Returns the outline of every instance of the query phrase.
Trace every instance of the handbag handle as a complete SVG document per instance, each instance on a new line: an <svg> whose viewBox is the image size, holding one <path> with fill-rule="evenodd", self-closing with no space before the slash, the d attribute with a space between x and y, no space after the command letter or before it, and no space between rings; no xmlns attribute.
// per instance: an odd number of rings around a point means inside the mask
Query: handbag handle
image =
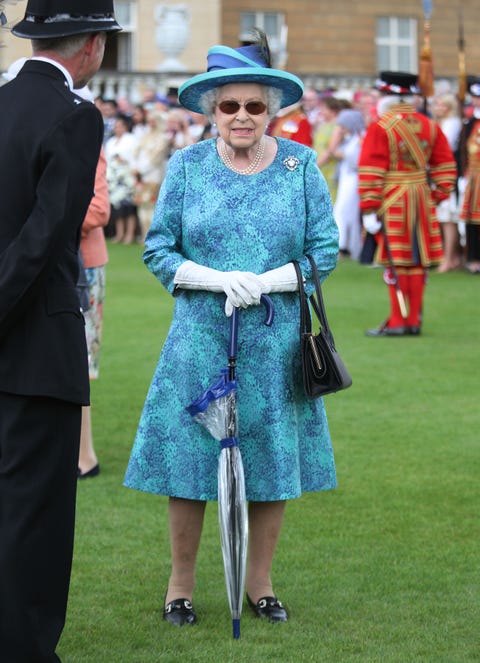
<svg viewBox="0 0 480 663"><path fill-rule="evenodd" d="M323 330L332 345L334 345L333 337L328 322L316 263L311 255L305 255L311 264L312 272L312 277L315 288L315 293L311 295L309 300L313 308ZM296 272L299 285L301 321L300 324L300 333L311 333L312 326L311 323L311 318L303 283L303 276L297 261L293 261Z"/></svg>

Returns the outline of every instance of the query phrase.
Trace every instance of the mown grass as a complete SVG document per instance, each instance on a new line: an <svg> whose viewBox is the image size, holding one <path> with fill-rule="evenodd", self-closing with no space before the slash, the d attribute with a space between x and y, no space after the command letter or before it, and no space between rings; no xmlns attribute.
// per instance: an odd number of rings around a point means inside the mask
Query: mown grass
<svg viewBox="0 0 480 663"><path fill-rule="evenodd" d="M180 660L207 663L218 661L319 661L345 663L409 662L462 663L480 660L479 638L480 594L478 562L480 481L479 414L479 278L463 272L432 276L426 291L423 335L418 338L373 339L363 336L364 329L380 322L387 313L386 290L379 271L343 260L325 285L326 306L339 348L354 378L352 389L325 398L335 451L339 488L326 494L309 494L289 503L274 568L274 587L289 608L291 619L287 625L270 625L255 619L245 607L240 641L233 641L223 575L215 504L209 504L198 562L195 604L200 623L194 628L174 629L162 620L162 604L170 567L166 499L122 488L122 480L145 395L170 320L172 300L141 263L141 247L110 245L100 379L91 385L95 443L101 466L100 477L79 483L76 542L68 617L59 652L64 663L167 663Z"/></svg>

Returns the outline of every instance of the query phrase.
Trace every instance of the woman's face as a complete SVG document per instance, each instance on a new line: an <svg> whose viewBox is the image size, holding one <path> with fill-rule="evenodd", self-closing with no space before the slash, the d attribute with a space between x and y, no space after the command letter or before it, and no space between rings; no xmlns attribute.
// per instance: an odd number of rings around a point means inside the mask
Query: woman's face
<svg viewBox="0 0 480 663"><path fill-rule="evenodd" d="M117 136L121 136L127 132L128 131L128 127L124 121L123 119L119 118L115 120L114 129L114 134Z"/></svg>
<svg viewBox="0 0 480 663"><path fill-rule="evenodd" d="M269 120L268 115L266 91L263 86L252 83L236 83L223 86L219 89L217 101L213 114L220 137L234 150L248 149L257 144L264 134ZM239 102L240 107L234 114L223 113L219 106L225 101ZM249 114L244 106L250 102L262 102L265 106L265 110L259 114Z"/></svg>
<svg viewBox="0 0 480 663"><path fill-rule="evenodd" d="M142 109L137 106L133 109L132 115L132 119L134 123L143 124L145 121L145 114Z"/></svg>
<svg viewBox="0 0 480 663"><path fill-rule="evenodd" d="M447 115L450 110L449 106L442 98L438 98L434 100L434 106L433 111L435 116L439 118L443 118Z"/></svg>
<svg viewBox="0 0 480 663"><path fill-rule="evenodd" d="M335 111L325 104L320 102L319 107L320 113L325 122L332 122L335 118L337 114Z"/></svg>

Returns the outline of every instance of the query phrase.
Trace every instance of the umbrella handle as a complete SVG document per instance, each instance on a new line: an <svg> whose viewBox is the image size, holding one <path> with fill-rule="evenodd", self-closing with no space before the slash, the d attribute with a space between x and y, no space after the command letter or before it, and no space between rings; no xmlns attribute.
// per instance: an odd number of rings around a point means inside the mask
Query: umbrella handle
<svg viewBox="0 0 480 663"><path fill-rule="evenodd" d="M267 326L271 326L273 324L274 316L274 310L273 303L270 297L267 295L261 294L261 301L266 309L266 317L263 323Z"/></svg>
<svg viewBox="0 0 480 663"><path fill-rule="evenodd" d="M228 354L229 358L235 358L237 354L238 336L238 324L239 308L234 306L231 317L230 324L230 334ZM274 309L272 300L269 296L262 294L260 299L262 304L266 307L266 317L264 321L264 325L271 326L274 319Z"/></svg>

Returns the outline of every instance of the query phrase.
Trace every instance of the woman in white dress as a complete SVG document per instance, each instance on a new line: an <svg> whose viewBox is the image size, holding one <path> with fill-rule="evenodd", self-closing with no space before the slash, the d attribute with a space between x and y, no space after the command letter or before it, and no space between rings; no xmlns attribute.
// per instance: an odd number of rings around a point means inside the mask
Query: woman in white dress
<svg viewBox="0 0 480 663"><path fill-rule="evenodd" d="M149 228L153 215L155 203L157 199L160 187L165 175L165 171L168 158L169 142L166 132L166 124L165 113L155 110L148 112L148 124L147 129L138 140L133 152L133 173L135 177L134 201L137 206L137 210L141 231L141 237L143 241Z"/></svg>
<svg viewBox="0 0 480 663"><path fill-rule="evenodd" d="M128 116L118 115L114 125L114 135L107 140L105 148L105 153L107 161L107 177L110 200L113 211L116 233L112 241L127 244L134 242L137 222L137 211L133 199L135 179L133 172L133 158L136 140L130 129L130 122Z"/></svg>
<svg viewBox="0 0 480 663"><path fill-rule="evenodd" d="M340 112L336 121L336 125L329 148L339 160L338 167L338 185L337 194L334 206L334 216L339 229L339 246L340 254L344 256L350 256L354 259L359 259L362 248L362 229L359 206L358 181L358 162L365 126L362 113L354 109L345 109Z"/></svg>
<svg viewBox="0 0 480 663"><path fill-rule="evenodd" d="M443 239L444 257L437 270L440 274L459 268L462 263L462 254L459 227L459 197L458 192L454 191L447 200L441 202L437 207L437 218L441 225ZM457 101L454 95L450 93L444 93L435 97L433 105L433 117L440 126L447 139L451 149L455 155L458 151L462 126L457 110Z"/></svg>

